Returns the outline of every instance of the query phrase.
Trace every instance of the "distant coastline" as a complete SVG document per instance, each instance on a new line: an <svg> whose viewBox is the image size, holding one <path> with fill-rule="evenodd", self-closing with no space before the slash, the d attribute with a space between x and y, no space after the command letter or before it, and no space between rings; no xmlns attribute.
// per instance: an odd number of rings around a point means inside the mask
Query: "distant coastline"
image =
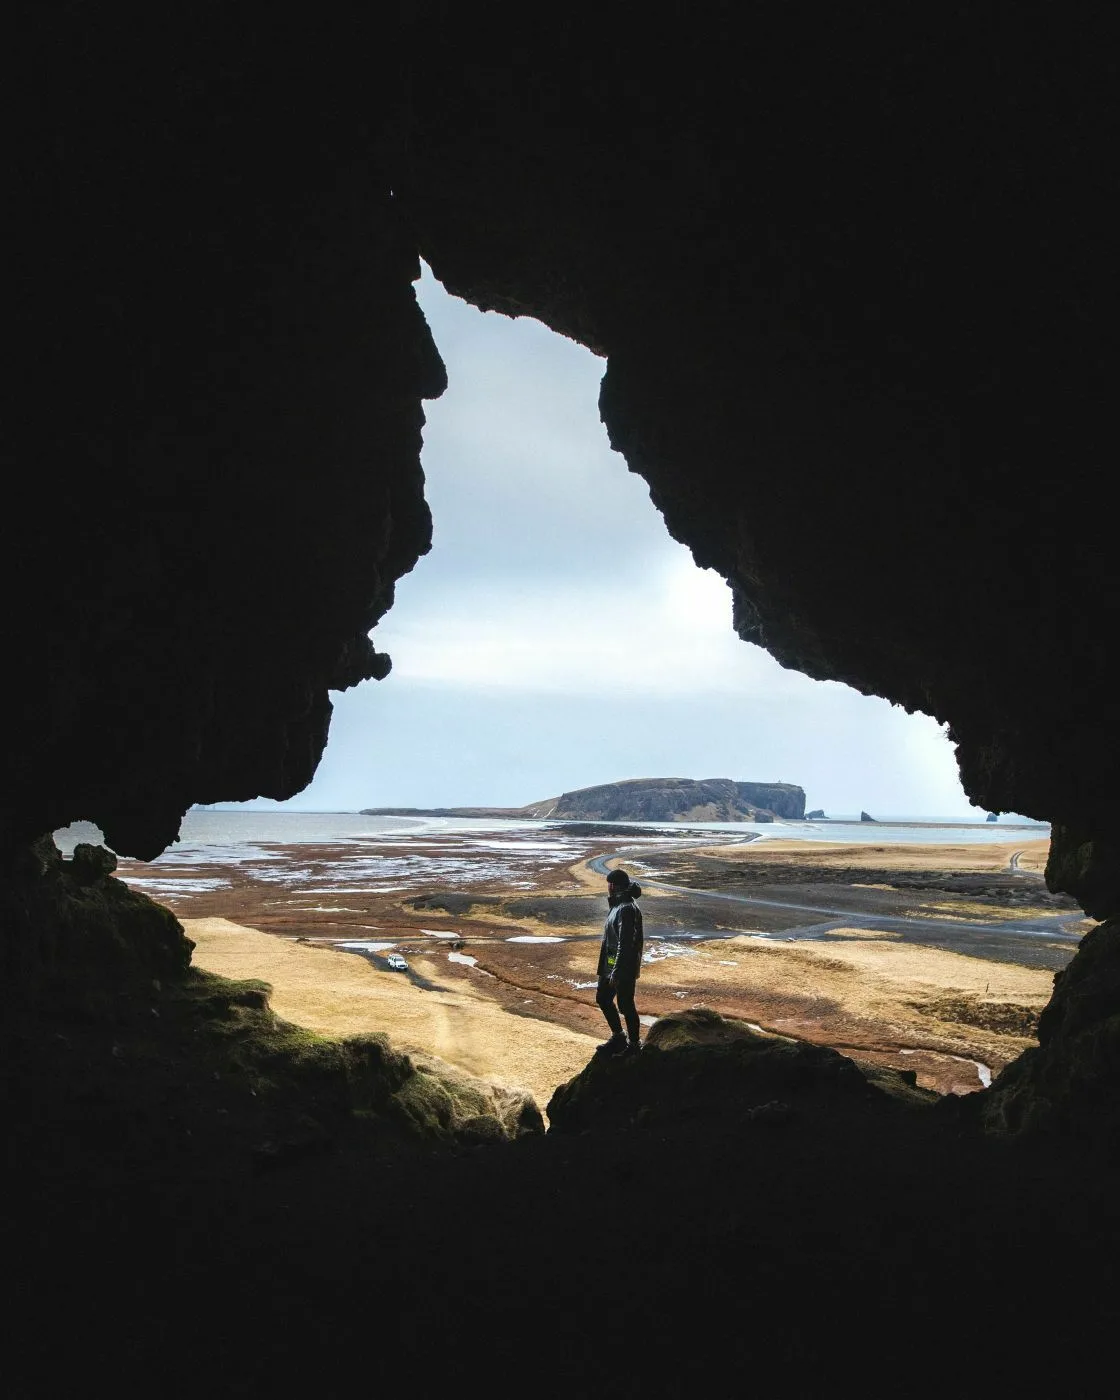
<svg viewBox="0 0 1120 1400"><path fill-rule="evenodd" d="M363 816L392 816L521 819L531 818L586 821L675 822L767 822L805 819L805 791L797 784L752 782L729 779L644 778L627 780L570 791L516 808L473 806L438 808L384 807L360 809Z"/></svg>
<svg viewBox="0 0 1120 1400"><path fill-rule="evenodd" d="M570 819L544 816L522 808L478 807L432 808L405 807L360 808L357 813L340 813L336 814L387 817L442 818L546 821L568 825L573 823L602 830L613 824L606 819ZM888 816L876 820L873 825L889 828L950 829L963 827L996 826L982 818L896 818ZM859 816L807 818L770 818L761 824L824 826L861 826ZM703 819L677 816L663 819L645 818L619 824L619 835L646 825L704 825ZM1025 818L1012 821L1000 819L999 830L1050 830L1050 823ZM739 818L733 820L749 824L750 818ZM333 815L329 813L308 813L308 815ZM716 820L712 825L727 824Z"/></svg>

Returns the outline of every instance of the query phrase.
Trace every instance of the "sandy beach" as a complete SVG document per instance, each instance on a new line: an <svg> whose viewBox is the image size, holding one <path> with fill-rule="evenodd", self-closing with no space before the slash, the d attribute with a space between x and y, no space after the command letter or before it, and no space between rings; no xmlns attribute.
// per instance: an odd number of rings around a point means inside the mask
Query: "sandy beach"
<svg viewBox="0 0 1120 1400"><path fill-rule="evenodd" d="M961 1094L978 1089L1034 1041L1038 1013L1089 923L1070 899L1048 894L1041 878L1048 842L1037 838L976 844L851 844L773 839L716 844L694 840L624 846L621 860L645 886L646 958L636 1000L646 1023L681 1007L707 1006L775 1033L836 1048L860 1060L912 1071L921 1086ZM593 999L595 967L604 911L602 868L620 862L619 837L549 842L531 830L490 839L399 838L383 850L364 844L276 846L252 861L122 863L119 874L174 910L196 943L195 964L228 977L258 977L273 985L273 1007L285 1018L331 1036L385 1030L397 1046L502 1086L529 1090L543 1108L555 1087L578 1071L607 1030ZM392 971L385 958L393 950L406 958L407 971Z"/></svg>

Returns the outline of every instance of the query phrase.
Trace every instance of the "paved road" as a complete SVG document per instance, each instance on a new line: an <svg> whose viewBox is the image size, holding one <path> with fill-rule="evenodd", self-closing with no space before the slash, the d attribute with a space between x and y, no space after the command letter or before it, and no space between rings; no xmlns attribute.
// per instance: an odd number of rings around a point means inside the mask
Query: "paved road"
<svg viewBox="0 0 1120 1400"><path fill-rule="evenodd" d="M651 879L642 879L643 886L694 899L723 901L728 903L817 915L822 918L782 929L781 936L792 940L821 938L836 928L865 928L913 935L919 933L928 939L931 934L974 936L1067 942L1074 947L1084 935L1066 929L1065 924L1084 918L1080 910L1016 921L986 922L859 913L818 904L685 887ZM586 864L591 871L606 875L610 861L627 857L627 852L616 852L592 858Z"/></svg>

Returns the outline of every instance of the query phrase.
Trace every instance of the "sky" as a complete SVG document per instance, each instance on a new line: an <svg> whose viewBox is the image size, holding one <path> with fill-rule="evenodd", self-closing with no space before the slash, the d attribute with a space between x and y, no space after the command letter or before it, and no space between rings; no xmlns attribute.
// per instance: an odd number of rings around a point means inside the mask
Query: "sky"
<svg viewBox="0 0 1120 1400"><path fill-rule="evenodd" d="M385 806L519 805L595 784L640 777L728 778L798 783L805 789L807 807L835 815L979 817L960 786L953 749L938 722L833 682L817 682L782 666L732 631L730 589L716 573L697 568L688 549L671 539L644 483L610 447L596 408L604 361L532 320L485 313L449 296L425 266L417 292L451 381L443 398L427 403L422 460L434 523L433 548L397 586L395 605L370 635L394 659L390 677L337 694L328 746L312 784L284 805L261 799L243 806L338 812Z"/></svg>

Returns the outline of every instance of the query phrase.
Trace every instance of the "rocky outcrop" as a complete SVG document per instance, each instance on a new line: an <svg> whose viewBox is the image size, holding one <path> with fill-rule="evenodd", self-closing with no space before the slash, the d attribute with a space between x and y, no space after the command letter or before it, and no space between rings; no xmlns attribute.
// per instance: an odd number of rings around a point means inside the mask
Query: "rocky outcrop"
<svg viewBox="0 0 1120 1400"><path fill-rule="evenodd" d="M20 854L0 886L2 1007L9 1039L0 1072L0 1099L6 1106L5 1129L19 1141L42 1131L57 1100L76 1117L65 1130L88 1142L89 1105L131 1137L148 1122L164 1150L192 1145L219 1116L237 1115L225 1147L209 1144L218 1158L239 1152L258 1172L329 1150L354 1132L444 1144L484 1144L544 1133L543 1119L531 1096L479 1081L442 1062L399 1052L379 1033L330 1040L284 1022L270 1009L268 985L258 981L230 981L190 967L193 945L172 913L115 877L116 858L104 848L80 844L66 861L48 836Z"/></svg>
<svg viewBox="0 0 1120 1400"><path fill-rule="evenodd" d="M557 1088L547 1107L551 1130L560 1134L616 1129L634 1123L654 1130L675 1119L731 1114L773 1129L824 1101L845 1100L855 1112L888 1111L893 1103L921 1107L935 1103L937 1095L913 1087L912 1077L890 1070L861 1071L854 1061L832 1050L754 1031L750 1027L705 1008L696 1008L659 1019L650 1029L641 1056L616 1058L595 1056L578 1076Z"/></svg>
<svg viewBox="0 0 1120 1400"><path fill-rule="evenodd" d="M804 790L796 785L741 782L729 779L694 780L657 778L632 780L589 787L514 808L470 807L422 809L401 807L361 809L364 815L426 815L431 816L529 818L583 821L716 822L800 820L804 813Z"/></svg>
<svg viewBox="0 0 1120 1400"><path fill-rule="evenodd" d="M860 821L864 823L872 823L877 820L865 811L861 811L860 816Z"/></svg>
<svg viewBox="0 0 1120 1400"><path fill-rule="evenodd" d="M776 817L798 820L804 816L804 790L792 784L771 784L740 782L729 779L635 779L567 792L550 801L533 804L539 815L569 820L673 822L677 821L726 822L772 820Z"/></svg>
<svg viewBox="0 0 1120 1400"><path fill-rule="evenodd" d="M1054 996L1039 1018L1037 1047L1028 1050L997 1077L988 1094L978 1096L978 1109L988 1126L1009 1133L1073 1134L1120 1148L1120 1099L1113 1090L1120 1062L1120 918L1103 922L1085 936L1076 956L1065 970L1056 974Z"/></svg>
<svg viewBox="0 0 1120 1400"><path fill-rule="evenodd" d="M80 843L65 861L49 835L29 846L8 852L0 885L0 974L3 985L3 1006L9 1014L22 1017L35 1013L91 1018L109 1014L120 1000L185 977L193 945L172 913L115 878L116 858L104 848Z"/></svg>

